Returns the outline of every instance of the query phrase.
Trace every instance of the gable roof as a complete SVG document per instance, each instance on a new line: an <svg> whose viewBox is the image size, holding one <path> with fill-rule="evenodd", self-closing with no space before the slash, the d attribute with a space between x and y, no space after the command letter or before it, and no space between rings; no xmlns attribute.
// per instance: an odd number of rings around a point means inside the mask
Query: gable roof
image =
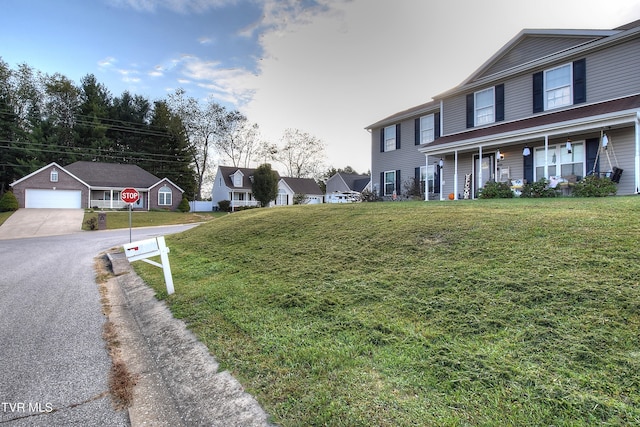
<svg viewBox="0 0 640 427"><path fill-rule="evenodd" d="M31 173L17 180L10 184L10 186L13 186L32 177L49 168L57 168L63 171L82 184L90 189L90 185L77 176L72 173L68 171L55 162L51 163L42 167Z"/></svg>
<svg viewBox="0 0 640 427"><path fill-rule="evenodd" d="M550 64L559 61L582 55L586 52L623 42L629 38L636 37L640 31L638 20L612 30L568 30L528 29L523 30L459 85L433 98L440 99L484 85L490 81L494 82L504 78L533 70Z"/></svg>
<svg viewBox="0 0 640 427"><path fill-rule="evenodd" d="M251 177L255 174L256 168L244 168L229 166L218 166L218 172L222 177L226 187L233 189L241 189L250 190L252 187ZM242 186L239 187L235 186L231 177L236 171L240 171L243 175ZM273 171L278 175L278 180L280 177L277 171Z"/></svg>
<svg viewBox="0 0 640 427"><path fill-rule="evenodd" d="M88 184L93 187L125 187L148 188L157 183L160 179L136 165L130 164L103 163L99 162L79 161L63 167L64 169Z"/></svg>
<svg viewBox="0 0 640 427"><path fill-rule="evenodd" d="M323 195L322 191L315 180L310 178L302 178L282 177L281 180L284 181L295 194L318 195Z"/></svg>
<svg viewBox="0 0 640 427"><path fill-rule="evenodd" d="M440 107L440 101L429 101L429 102L418 105L394 114L368 126L364 129L371 129L390 125L411 117L420 115L433 113L438 111Z"/></svg>
<svg viewBox="0 0 640 427"><path fill-rule="evenodd" d="M371 178L369 175L349 174L339 172L337 175L340 177L351 191L362 192L370 182Z"/></svg>

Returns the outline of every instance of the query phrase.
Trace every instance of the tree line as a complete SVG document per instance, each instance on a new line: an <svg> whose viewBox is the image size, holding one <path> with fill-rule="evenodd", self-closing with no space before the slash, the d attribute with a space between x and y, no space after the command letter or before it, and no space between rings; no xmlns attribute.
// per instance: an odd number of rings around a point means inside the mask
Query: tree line
<svg viewBox="0 0 640 427"><path fill-rule="evenodd" d="M166 177L182 188L189 199L201 199L209 196L202 191L212 176L216 158L225 165L247 167L276 160L283 165L289 177L321 177L325 154L323 141L298 129L286 129L278 144L263 140L258 126L237 110L229 110L211 98L203 102L188 96L182 88L162 99L153 101L127 91L116 97L90 73L77 84L58 72L49 76L23 63L12 70L0 57L0 195L9 189L10 183L52 162L65 166L78 160L135 164L159 177Z"/></svg>

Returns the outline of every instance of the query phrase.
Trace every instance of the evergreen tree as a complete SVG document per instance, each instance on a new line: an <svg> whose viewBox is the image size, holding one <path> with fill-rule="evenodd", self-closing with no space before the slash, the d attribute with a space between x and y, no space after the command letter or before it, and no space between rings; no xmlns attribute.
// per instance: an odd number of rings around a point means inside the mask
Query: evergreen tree
<svg viewBox="0 0 640 427"><path fill-rule="evenodd" d="M278 194L278 185L279 177L277 172L273 171L269 164L263 164L257 168L253 176L252 189L253 197L260 202L261 206L266 207L271 201L275 200Z"/></svg>

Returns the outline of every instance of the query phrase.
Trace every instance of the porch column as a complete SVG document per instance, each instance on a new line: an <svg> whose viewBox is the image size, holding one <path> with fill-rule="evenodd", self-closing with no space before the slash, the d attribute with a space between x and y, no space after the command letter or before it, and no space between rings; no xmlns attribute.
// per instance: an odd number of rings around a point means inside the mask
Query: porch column
<svg viewBox="0 0 640 427"><path fill-rule="evenodd" d="M425 174L425 201L429 201L429 179L428 177L429 157L426 153L425 156L425 169L426 167Z"/></svg>
<svg viewBox="0 0 640 427"><path fill-rule="evenodd" d="M454 155L454 200L458 200L458 150L455 150Z"/></svg>
<svg viewBox="0 0 640 427"><path fill-rule="evenodd" d="M113 209L113 189L110 189L110 208Z"/></svg>
<svg viewBox="0 0 640 427"><path fill-rule="evenodd" d="M640 112L636 112L635 133L635 188L636 186L635 192L636 194L640 193Z"/></svg>
<svg viewBox="0 0 640 427"><path fill-rule="evenodd" d="M482 182L483 182L482 166L483 152L483 148L481 145L479 148L479 161L477 170L478 174L477 179L476 177L477 182L476 186L473 187L477 187L479 191ZM474 193L474 198L476 198L476 196Z"/></svg>
<svg viewBox="0 0 640 427"><path fill-rule="evenodd" d="M545 134L545 154L544 171L545 179L549 180L548 165L548 154L549 136ZM537 177L535 177L539 180L541 178Z"/></svg>

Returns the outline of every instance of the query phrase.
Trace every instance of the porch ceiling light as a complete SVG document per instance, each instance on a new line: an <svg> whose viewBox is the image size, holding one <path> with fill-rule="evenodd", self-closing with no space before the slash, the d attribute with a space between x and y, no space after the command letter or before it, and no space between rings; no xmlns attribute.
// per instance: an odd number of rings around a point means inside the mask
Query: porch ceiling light
<svg viewBox="0 0 640 427"><path fill-rule="evenodd" d="M571 140L572 139L568 138L566 144L566 149L569 154L573 153L572 152L572 147Z"/></svg>
<svg viewBox="0 0 640 427"><path fill-rule="evenodd" d="M608 138L606 134L606 133L603 132L602 141L602 146L603 148L607 148L608 144Z"/></svg>
<svg viewBox="0 0 640 427"><path fill-rule="evenodd" d="M523 150L523 156L526 156L524 157L531 155L531 150L529 146L525 146Z"/></svg>
<svg viewBox="0 0 640 427"><path fill-rule="evenodd" d="M438 163L439 167L442 168L443 168L444 164L444 160L441 158Z"/></svg>

